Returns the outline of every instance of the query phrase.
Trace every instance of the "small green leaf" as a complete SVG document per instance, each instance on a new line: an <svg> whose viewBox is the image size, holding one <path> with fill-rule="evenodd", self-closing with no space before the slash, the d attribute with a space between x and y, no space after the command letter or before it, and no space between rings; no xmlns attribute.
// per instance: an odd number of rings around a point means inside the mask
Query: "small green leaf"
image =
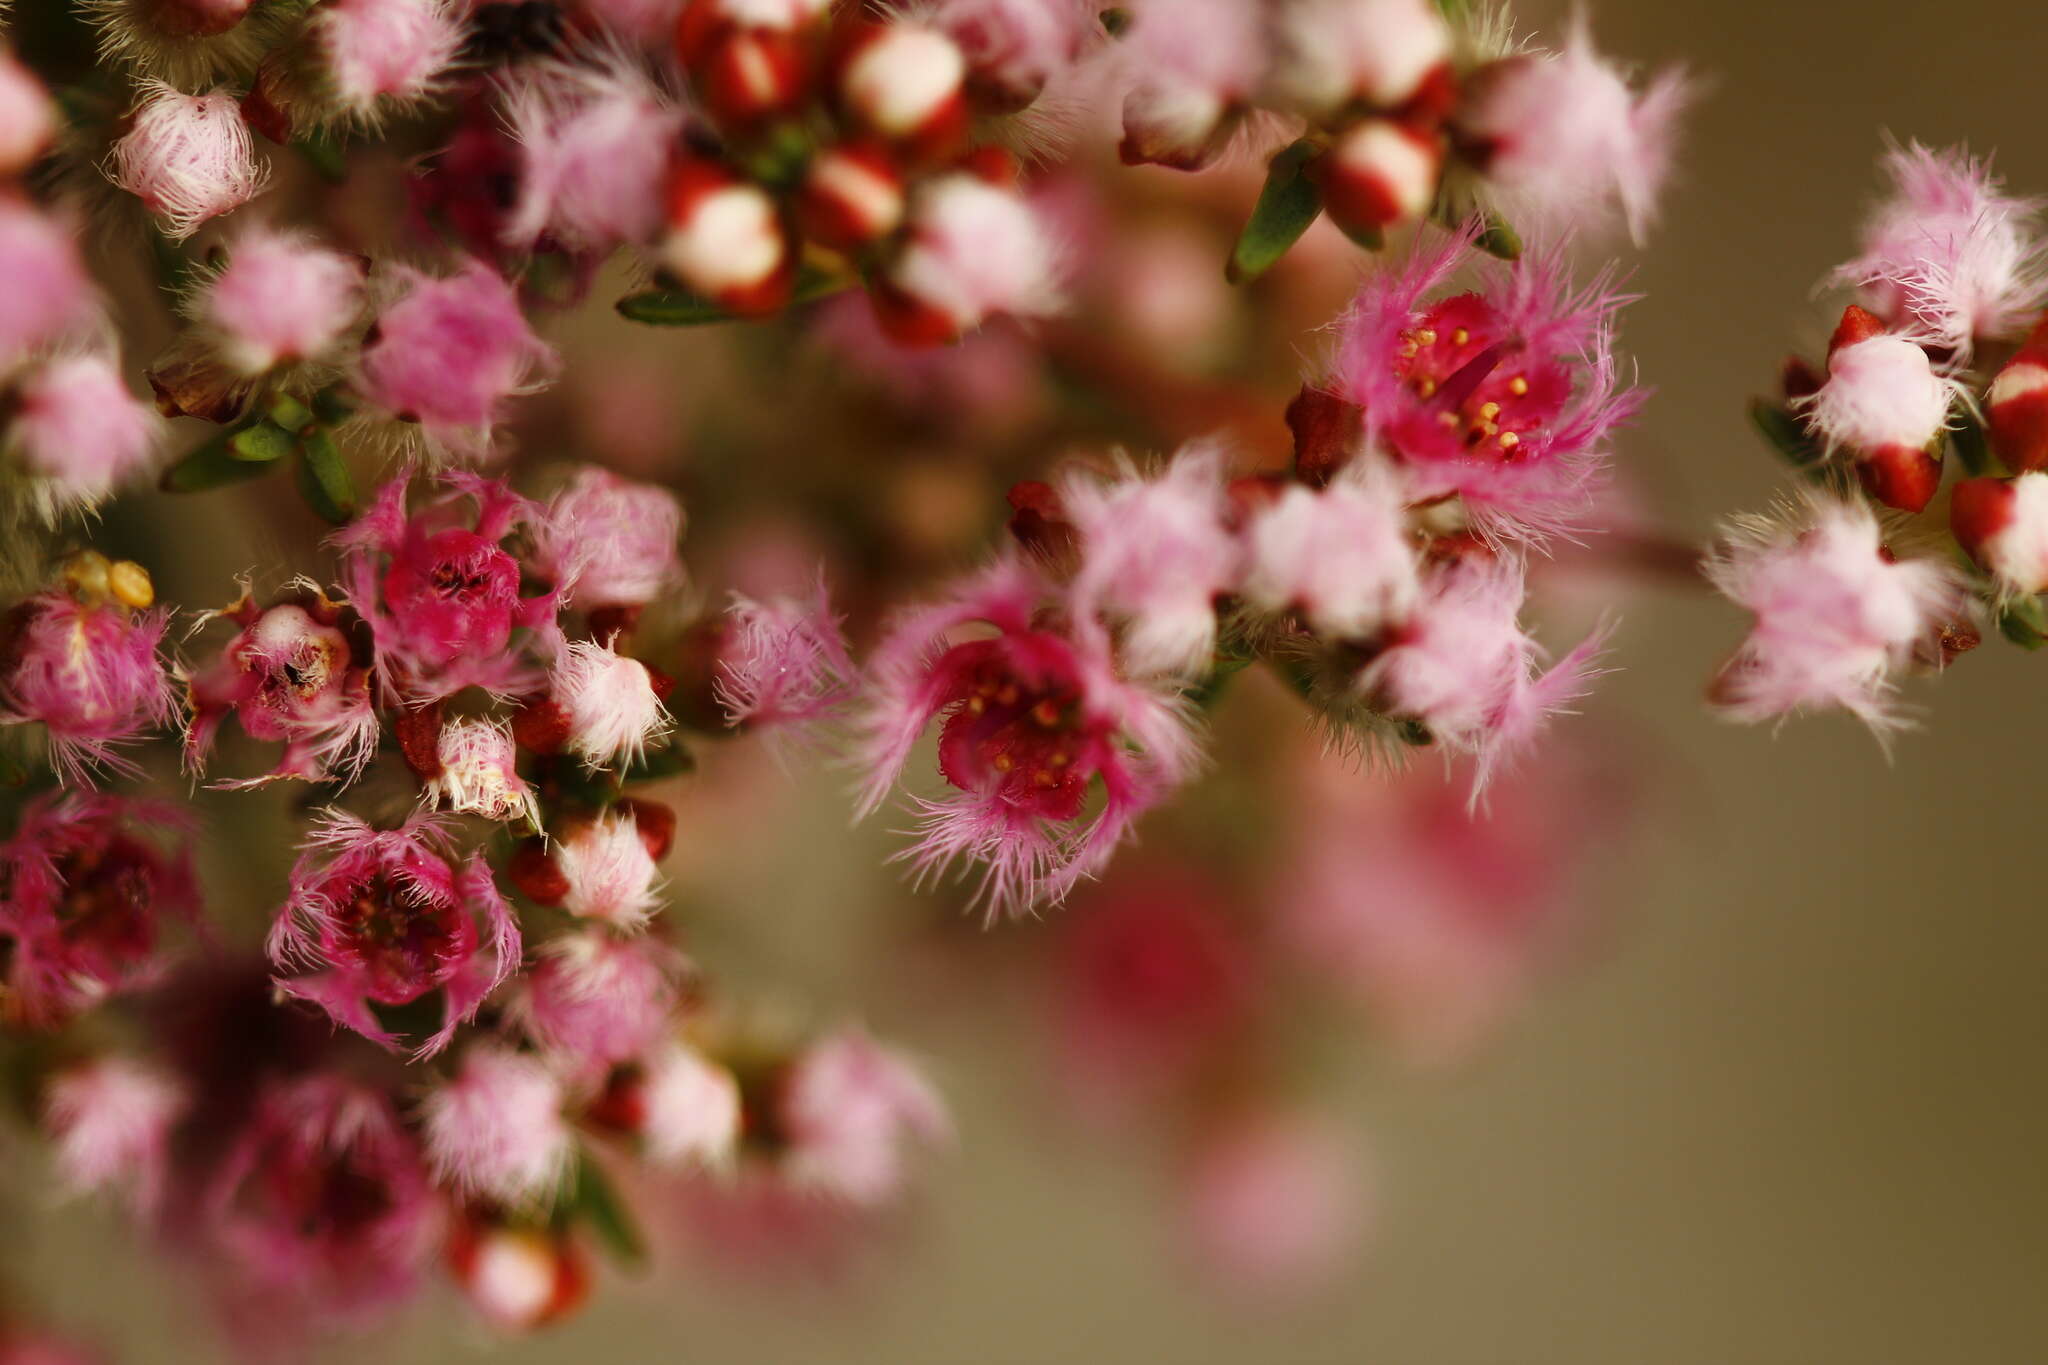
<svg viewBox="0 0 2048 1365"><path fill-rule="evenodd" d="M1966 412L1963 416L1961 425L1949 430L1949 442L1965 473L1971 477L1979 477L1991 472L1994 462L1984 430L1975 418Z"/></svg>
<svg viewBox="0 0 2048 1365"><path fill-rule="evenodd" d="M2012 599L2001 607L1998 618L1999 629L2011 641L2029 650L2038 650L2048 643L2048 611L2038 596L2028 595Z"/></svg>
<svg viewBox="0 0 2048 1365"><path fill-rule="evenodd" d="M331 184L340 184L346 181L348 174L347 157L340 143L333 138L322 134L314 134L295 140L291 145L320 177Z"/></svg>
<svg viewBox="0 0 2048 1365"><path fill-rule="evenodd" d="M162 491L173 493L198 493L259 477L268 471L269 464L239 459L231 452L230 443L235 433L222 432L193 450L166 469L158 482Z"/></svg>
<svg viewBox="0 0 2048 1365"><path fill-rule="evenodd" d="M1519 260L1523 251L1523 244L1519 235L1505 219L1489 211L1481 211L1482 224L1477 243L1480 248L1500 259L1511 261Z"/></svg>
<svg viewBox="0 0 2048 1365"><path fill-rule="evenodd" d="M571 1179L573 1183L567 1198L561 1206L566 1221L584 1221L621 1266L627 1269L638 1269L645 1265L647 1255L645 1242L631 1216L595 1162L585 1153L580 1152Z"/></svg>
<svg viewBox="0 0 2048 1365"><path fill-rule="evenodd" d="M696 769L694 754L679 740L672 740L667 746L647 752L623 771L622 780L628 782L649 781L688 774Z"/></svg>
<svg viewBox="0 0 2048 1365"><path fill-rule="evenodd" d="M656 326L689 326L744 321L710 301L688 291L679 290L651 290L619 300L615 307L620 314L630 320ZM791 297L791 304L805 304L849 289L857 282L851 278L805 267L799 271Z"/></svg>
<svg viewBox="0 0 2048 1365"><path fill-rule="evenodd" d="M289 395L278 394L271 401L269 408L269 418L272 423L287 432L295 433L303 429L314 420L314 415L305 405Z"/></svg>
<svg viewBox="0 0 2048 1365"><path fill-rule="evenodd" d="M1295 243L1322 212L1321 193L1307 175L1307 167L1321 150L1305 138L1279 151L1270 162L1268 176L1251 215L1234 247L1225 275L1233 284L1255 279L1277 262Z"/></svg>
<svg viewBox="0 0 2048 1365"><path fill-rule="evenodd" d="M1469 12L1469 0L1436 0L1437 7L1444 18L1454 24L1462 22Z"/></svg>
<svg viewBox="0 0 2048 1365"><path fill-rule="evenodd" d="M297 481L302 497L322 519L337 525L348 523L355 514L356 496L347 466L329 433L323 428L315 428L299 445L300 458L297 471Z"/></svg>
<svg viewBox="0 0 2048 1365"><path fill-rule="evenodd" d="M1752 401L1749 411L1752 422L1763 437L1797 470L1810 473L1820 468L1825 462L1825 451L1807 432L1802 422L1787 409L1766 399L1759 398Z"/></svg>
<svg viewBox="0 0 2048 1365"><path fill-rule="evenodd" d="M289 434L266 422L262 422L244 428L232 434L228 442L229 453L234 459L256 463L267 463L281 458L292 450L295 443Z"/></svg>

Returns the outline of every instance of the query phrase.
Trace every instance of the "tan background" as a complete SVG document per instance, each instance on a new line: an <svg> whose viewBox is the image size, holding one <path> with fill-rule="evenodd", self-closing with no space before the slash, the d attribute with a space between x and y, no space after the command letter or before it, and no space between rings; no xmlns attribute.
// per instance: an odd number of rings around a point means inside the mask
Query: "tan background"
<svg viewBox="0 0 2048 1365"><path fill-rule="evenodd" d="M1351 1287L1326 1306L1278 1319L1235 1317L1189 1294L1166 1253L1159 1172L1048 1137L1017 1047L990 1028L920 1027L867 995L862 906L843 900L833 870L874 853L838 837L835 797L807 803L822 838L816 867L763 869L752 951L867 1012L932 1055L961 1115L961 1149L938 1166L912 1249L836 1294L780 1297L682 1282L611 1293L566 1330L502 1350L504 1362L683 1359L698 1362L1376 1361L1396 1365L1679 1365L2033 1361L2048 1358L2048 1105L2040 1094L2048 1016L2039 794L2048 770L2048 661L1993 644L1918 696L1933 709L1891 764L1847 721L1796 723L1778 735L1719 727L1694 704L1700 682L1740 625L1724 605L1676 590L1633 607L1601 705L1632 717L1677 796L1656 817L1681 825L1626 896L1626 931L1607 957L1549 993L1502 1044L1461 1075L1417 1080L1380 1074L1362 1048L1343 1092L1380 1187L1377 1251ZM1602 5L1602 45L1651 60L1683 59L1715 80L1691 127L1683 180L1642 268L1627 338L1659 395L1626 451L1675 525L1692 534L1772 493L1778 470L1746 429L1741 406L1792 342L1826 334L1806 290L1847 248L1882 131L1993 148L2017 185L2048 191L2048 125L2038 93L2048 22L2035 5L1894 0ZM70 1210L7 1240L57 1318L95 1326L126 1360L151 1364L211 1360L190 1315L107 1226ZM335 1354L397 1365L470 1356L470 1336L438 1302L396 1337Z"/></svg>

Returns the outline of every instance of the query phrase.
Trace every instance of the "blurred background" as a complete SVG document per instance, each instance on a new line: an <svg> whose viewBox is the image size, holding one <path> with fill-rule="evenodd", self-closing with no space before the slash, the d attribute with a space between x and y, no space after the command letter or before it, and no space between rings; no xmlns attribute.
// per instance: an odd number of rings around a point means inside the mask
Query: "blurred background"
<svg viewBox="0 0 2048 1365"><path fill-rule="evenodd" d="M1859 725L1834 717L1756 731L1718 724L1697 701L1704 681L1744 626L1731 607L1671 573L1654 580L1587 578L1570 595L1623 610L1613 674L1563 730L1600 763L1548 792L1589 817L1555 822L1518 876L1574 867L1571 944L1500 1027L1446 1065L1409 1066L1354 1014L1293 1020L1318 1035L1296 1063L1363 1197L1364 1247L1320 1293L1247 1303L1194 1272L1178 1201L1180 1154L1146 1127L1076 1121L1054 1023L1058 955L1084 905L984 931L946 899L915 899L879 865L895 845L883 820L848 834L839 775L711 757L701 786L684 790L676 885L695 953L721 972L855 1012L928 1059L960 1130L907 1210L847 1264L761 1277L717 1247L601 1294L583 1316L537 1338L495 1345L440 1299L330 1356L403 1365L493 1352L505 1362L665 1359L1019 1363L1057 1360L1563 1362L2007 1361L2036 1358L2048 1333L2048 1108L2037 1079L2048 1028L2048 928L2036 906L2040 820L2029 753L2048 752L2047 664L1994 640L1912 696L1928 713L1888 758ZM1884 133L1987 150L2019 191L2048 190L2048 141L2035 96L2043 26L2032 8L2008 2L1602 5L1593 17L1602 50L1691 67L1711 84L1688 123L1681 177L1637 269L1623 339L1657 396L1620 449L1640 517L1687 541L1781 489L1781 466L1751 433L1742 408L1795 345L1816 353L1834 315L1809 289L1850 247ZM694 518L687 556L708 592L746 577L748 522L720 520L721 455L801 444L819 397L793 369L787 411L702 416L737 353L782 343L627 330L602 285L573 321L563 407L586 399L610 415L612 463L681 480ZM55 1321L86 1329L118 1360L170 1364L218 1358L198 1312L103 1210L51 1206L31 1188L7 1206L9 1270ZM1230 379L1273 396L1254 419L1284 451L1278 404L1359 258L1332 242L1259 287L1301 293L1259 367L1229 358ZM898 482L902 536L956 505L987 521L984 475L958 492L943 432L923 432ZM158 577L168 599L207 603L234 570L278 548L258 509L212 552ZM1284 699L1251 685L1218 716L1224 749L1298 746ZM1203 797L1152 822L1141 856L1197 842L1220 802L1261 800L1258 786ZM277 858L215 853L213 885L273 877ZM578 386L602 353L649 406ZM1196 334L1204 302L1167 290L1159 328ZM1249 182L1214 178L1220 242ZM1523 5L1524 26L1555 35L1560 8ZM1040 444L1004 469L1024 478L1060 452ZM146 499L113 529L141 527L166 507ZM547 410L525 440L546 453Z"/></svg>

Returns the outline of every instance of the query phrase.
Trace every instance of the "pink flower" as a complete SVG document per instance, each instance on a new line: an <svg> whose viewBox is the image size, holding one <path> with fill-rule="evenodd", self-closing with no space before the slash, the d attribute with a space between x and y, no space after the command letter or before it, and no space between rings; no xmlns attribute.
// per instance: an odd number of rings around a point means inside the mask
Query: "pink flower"
<svg viewBox="0 0 2048 1365"><path fill-rule="evenodd" d="M426 1154L437 1179L468 1198L482 1198L505 1207L534 1208L548 1205L575 1157L575 1141L561 1113L566 1098L560 1083L537 1058L494 1044L477 1044L464 1054L458 1076L429 1092L422 1106Z"/></svg>
<svg viewBox="0 0 2048 1365"><path fill-rule="evenodd" d="M1431 79L1447 80L1453 35L1434 0L1285 0L1278 8L1278 52L1275 63L1278 84L1290 103L1323 117L1356 102L1387 110L1409 103Z"/></svg>
<svg viewBox="0 0 2048 1365"><path fill-rule="evenodd" d="M1360 1241L1363 1197L1353 1146L1321 1123L1304 1116L1273 1113L1236 1118L1204 1136L1185 1175L1186 1233L1199 1269L1226 1289L1255 1299L1298 1298L1335 1282Z"/></svg>
<svg viewBox="0 0 2048 1365"><path fill-rule="evenodd" d="M1255 511L1244 533L1248 563L1242 589L1244 604L1263 613L1299 612L1313 631L1332 639L1369 641L1388 626L1403 622L1413 608L1419 593L1418 560L1404 501L1393 478L1374 463L1348 468L1321 491L1291 483L1269 504Z"/></svg>
<svg viewBox="0 0 2048 1365"><path fill-rule="evenodd" d="M1561 51L1514 54L1482 68L1470 81L1460 119L1462 135L1481 145L1483 174L1507 205L1510 217L1552 235L1603 217L1609 202L1617 206L1631 236L1640 242L1655 220L1656 202L1670 169L1677 121L1692 96L1691 84L1682 70L1665 70L1640 91L1632 90L1623 69L1595 52L1585 14L1576 13Z"/></svg>
<svg viewBox="0 0 2048 1365"><path fill-rule="evenodd" d="M1126 74L1120 154L1125 163L1155 163L1186 170L1200 169L1220 155L1241 122L1243 111L1264 77L1268 40L1260 11L1232 0L1153 0L1134 9L1130 28L1118 44L1119 65Z"/></svg>
<svg viewBox="0 0 2048 1365"><path fill-rule="evenodd" d="M501 482L450 471L436 480L443 491L409 515L405 507L411 477L404 473L383 485L355 522L335 535L332 542L344 549L343 576L351 604L372 630L378 677L402 699L438 699L475 686L500 695L537 689L542 674L526 658L529 645L550 657L562 643L556 621L561 587L531 599L519 596L522 568L503 542L520 528L538 524L540 509ZM475 508L473 520L460 514L465 500Z"/></svg>
<svg viewBox="0 0 2048 1365"><path fill-rule="evenodd" d="M130 130L114 145L110 175L116 185L138 196L173 240L183 240L204 223L249 202L267 185L267 172L256 156L251 133L234 96L223 91L190 96L156 80L142 83L143 101L133 114Z"/></svg>
<svg viewBox="0 0 2048 1365"><path fill-rule="evenodd" d="M86 600L62 591L47 591L30 597L14 608L15 635L0 654L0 722L38 721L45 727L53 767L65 784L91 786L94 767L129 776L140 770L115 750L175 722L177 697L157 652L169 619L166 610L132 612L118 600Z"/></svg>
<svg viewBox="0 0 2048 1365"><path fill-rule="evenodd" d="M124 485L150 471L164 431L153 407L132 395L111 359L98 353L51 358L28 373L15 389L13 412L4 432L37 483L36 496L52 520L58 509L93 506Z"/></svg>
<svg viewBox="0 0 2048 1365"><path fill-rule="evenodd" d="M955 172L922 182L911 197L903 251L887 270L887 284L904 306L882 316L900 341L946 342L975 329L995 313L1035 318L1058 312L1063 306L1058 248L1039 214L1015 191L993 185L971 174Z"/></svg>
<svg viewBox="0 0 2048 1365"><path fill-rule="evenodd" d="M1201 676L1211 669L1216 641L1216 600L1236 587L1241 557L1237 541L1224 524L1229 507L1223 489L1224 459L1219 448L1195 445L1177 454L1155 477L1145 478L1126 468L1108 482L1076 472L1063 481L1059 498L1079 538L1080 564L1072 585L1075 610L1083 615L1105 610L1122 623L1120 659L1133 674Z"/></svg>
<svg viewBox="0 0 2048 1365"><path fill-rule="evenodd" d="M726 614L726 634L718 661L714 692L730 724L782 737L802 733L839 715L851 700L857 670L847 650L839 620L833 613L822 576L807 599L783 596L761 602L735 592Z"/></svg>
<svg viewBox="0 0 2048 1365"><path fill-rule="evenodd" d="M1530 742L1550 715L1585 693L1606 632L1595 632L1546 672L1539 671L1540 647L1520 626L1519 615L1525 593L1523 564L1476 550L1436 562L1425 571L1417 604L1405 623L1359 675L1355 685L1379 712L1423 725L1435 742L1479 758L1474 786L1475 800L1501 763Z"/></svg>
<svg viewBox="0 0 2048 1365"><path fill-rule="evenodd" d="M161 1197L172 1130L189 1107L190 1097L178 1080L142 1063L112 1054L68 1066L49 1079L43 1096L43 1126L52 1143L58 1175L68 1190L83 1193L121 1187L139 1211L152 1212Z"/></svg>
<svg viewBox="0 0 2048 1365"><path fill-rule="evenodd" d="M457 869L444 825L436 817L416 813L396 830L378 831L353 816L331 808L317 823L292 871L289 896L269 931L268 953L280 972L313 969L275 978L280 991L320 1006L336 1022L389 1049L398 1045L371 1007L405 1005L438 988L443 994L443 1027L415 1051L420 1058L439 1052L499 985L518 969L521 950L519 925L497 889L481 851Z"/></svg>
<svg viewBox="0 0 2048 1365"><path fill-rule="evenodd" d="M678 587L685 577L678 548L685 513L675 493L658 485L631 481L594 466L583 466L551 500L545 517L535 527L537 566L567 588L568 599L585 608L645 606Z"/></svg>
<svg viewBox="0 0 2048 1365"><path fill-rule="evenodd" d="M683 115L678 104L649 81L639 64L619 60L596 67L549 62L528 68L507 93L507 116L521 150L520 200L505 228L508 243L530 246L544 231L571 248L602 252L619 245L652 242L663 223L663 199L673 148L683 128Z"/></svg>
<svg viewBox="0 0 2048 1365"><path fill-rule="evenodd" d="M951 1125L943 1102L917 1068L902 1055L877 1044L862 1031L850 1028L814 1043L792 1063L782 1085L776 1112L785 1142L783 1169L792 1184L809 1187L858 1205L877 1205L891 1200L904 1185L903 1146L910 1137L932 1145L950 1140Z"/></svg>
<svg viewBox="0 0 2048 1365"><path fill-rule="evenodd" d="M226 266L202 287L192 306L193 315L220 335L220 353L231 368L246 376L262 375L282 365L325 359L355 320L362 304L364 267L359 260L314 244L302 234L259 225L242 232L230 249Z"/></svg>
<svg viewBox="0 0 2048 1365"><path fill-rule="evenodd" d="M11 194L0 193L0 287L9 305L0 311L0 365L10 365L29 349L46 344L84 323L94 312L93 291L72 232L63 223Z"/></svg>
<svg viewBox="0 0 2048 1365"><path fill-rule="evenodd" d="M915 799L921 826L918 842L907 854L920 876L938 876L959 857L984 864L981 893L994 916L1060 900L1082 879L1097 873L1138 817L1178 786L1194 768L1198 750L1184 707L1174 696L1117 677L1103 630L1083 624L1069 630L1038 622L1047 591L1035 571L1018 560L1002 560L965 583L948 600L902 614L875 653L861 761L868 775L861 800L863 814L879 806L899 777L917 739L933 720L942 720L938 765L955 794L939 799ZM947 645L952 632L975 623L994 627L994 636ZM1085 813L1091 786L1100 778L1104 803L1093 817Z"/></svg>
<svg viewBox="0 0 2048 1365"><path fill-rule="evenodd" d="M154 983L168 964L162 940L165 918L198 923L200 893L189 846L196 824L188 814L167 803L75 792L44 794L25 806L13 835L0 848L0 974L0 1013L34 1028L53 1027L107 999Z"/></svg>
<svg viewBox="0 0 2048 1365"><path fill-rule="evenodd" d="M444 724L437 739L436 756L439 770L427 785L426 794L432 802L453 813L472 814L500 822L520 818L537 829L541 821L535 791L516 773L517 749L506 722L461 717Z"/></svg>
<svg viewBox="0 0 2048 1365"><path fill-rule="evenodd" d="M443 1212L429 1181L419 1150L385 1095L337 1075L316 1073L269 1086L213 1179L207 1230L234 1263L233 1293L261 1312L303 1330L307 1322L347 1322L398 1302L416 1290L433 1260Z"/></svg>
<svg viewBox="0 0 2048 1365"><path fill-rule="evenodd" d="M1022 109L1035 101L1048 84L1078 58L1096 27L1092 7L1083 0L941 0L932 13L932 22L953 41L967 61L969 89L982 101L1004 110Z"/></svg>
<svg viewBox="0 0 2048 1365"><path fill-rule="evenodd" d="M490 454L492 431L506 399L533 389L536 378L552 369L556 354L530 330L512 287L487 265L471 259L454 275L440 279L400 266L392 274L400 293L380 310L360 361L359 386L366 400L401 421L419 423L431 445L471 459Z"/></svg>
<svg viewBox="0 0 2048 1365"><path fill-rule="evenodd" d="M696 1165L726 1170L733 1163L742 1133L741 1091L733 1074L682 1043L670 1042L647 1056L640 1089L644 1113L639 1131L643 1149L651 1161L664 1166Z"/></svg>
<svg viewBox="0 0 2048 1365"><path fill-rule="evenodd" d="M1965 361L1977 339L2016 336L2048 297L2043 245L2036 233L2039 202L2007 195L1987 164L1959 148L1933 150L1916 143L1888 147L1881 164L1891 191L1872 213L1862 233L1859 254L1831 274L1829 284L1858 286L1868 307L1895 327L1926 332Z"/></svg>
<svg viewBox="0 0 2048 1365"><path fill-rule="evenodd" d="M632 812L614 809L579 824L554 844L551 856L568 887L561 905L575 915L603 920L623 930L640 930L661 906L659 870Z"/></svg>
<svg viewBox="0 0 2048 1365"><path fill-rule="evenodd" d="M611 646L584 641L570 642L549 678L549 697L567 718L567 747L582 757L590 769L638 762L649 743L668 733L669 723L648 668L636 659L618 654Z"/></svg>
<svg viewBox="0 0 2048 1365"><path fill-rule="evenodd" d="M27 170L49 147L57 129L56 108L47 90L35 74L9 51L0 50L0 176L15 177Z"/></svg>
<svg viewBox="0 0 2048 1365"><path fill-rule="evenodd" d="M326 93L347 117L364 124L376 124L392 107L417 103L438 94L464 40L464 26L447 0L329 0L315 11L307 28L323 74Z"/></svg>
<svg viewBox="0 0 2048 1365"><path fill-rule="evenodd" d="M1897 446L1916 448L1928 446L1943 430L1959 383L1936 372L1923 348L1907 337L1884 333L1843 347L1830 355L1828 379L1811 398L1803 401L1814 428L1828 445L1858 451L1872 451Z"/></svg>
<svg viewBox="0 0 2048 1365"><path fill-rule="evenodd" d="M1965 613L1964 594L1959 574L1935 558L1895 559L1888 554L1876 519L1865 505L1815 497L1773 516L1744 518L1728 525L1725 541L1710 554L1703 568L1717 589L1755 615L1751 632L1717 677L1711 696L1732 719L1755 722L1811 708L1842 706L1866 722L1881 737L1904 724L1893 695L1893 676L1936 638L1942 626Z"/></svg>
<svg viewBox="0 0 2048 1365"><path fill-rule="evenodd" d="M523 977L510 1009L529 1039L564 1073L589 1078L650 1048L666 1025L678 997L672 974L680 962L678 955L647 935L623 940L598 927L570 932L549 940L538 952L533 966Z"/></svg>
<svg viewBox="0 0 2048 1365"><path fill-rule="evenodd" d="M506 1333L531 1332L567 1316L582 1304L590 1288L590 1271L581 1251L566 1229L544 1229L465 1218L450 1238L448 1260L455 1280L473 1309L489 1326Z"/></svg>
<svg viewBox="0 0 2048 1365"><path fill-rule="evenodd" d="M1991 574L2005 595L2035 594L2048 590L2048 473L2029 471L2008 480L1981 478L1959 481L1952 490L1949 523L1957 541L1978 565Z"/></svg>
<svg viewBox="0 0 2048 1365"><path fill-rule="evenodd" d="M286 745L276 767L264 777L220 783L226 787L253 786L282 778L353 781L376 753L380 725L371 699L368 660L358 660L344 631L345 611L310 584L296 584L274 605L259 609L245 582L242 597L218 615L240 628L214 661L189 675L187 693L191 716L186 735L186 766L198 773L230 713L249 737Z"/></svg>
<svg viewBox="0 0 2048 1365"><path fill-rule="evenodd" d="M1339 396L1363 409L1366 446L1382 448L1404 466L1413 502L1459 494L1481 530L1491 536L1537 540L1582 526L1604 467L1608 434L1638 410L1644 394L1622 386L1612 344L1613 318L1630 297L1619 293L1606 272L1574 291L1562 255L1537 253L1510 264L1482 261L1480 290L1425 301L1473 256L1469 229L1417 248L1403 267L1371 276L1338 326L1335 381Z"/></svg>

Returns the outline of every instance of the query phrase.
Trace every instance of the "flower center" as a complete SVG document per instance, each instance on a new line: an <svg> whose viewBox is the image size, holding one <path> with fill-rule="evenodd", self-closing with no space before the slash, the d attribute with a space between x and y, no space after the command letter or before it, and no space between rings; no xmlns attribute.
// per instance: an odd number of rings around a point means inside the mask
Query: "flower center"
<svg viewBox="0 0 2048 1365"><path fill-rule="evenodd" d="M1419 403L1392 426L1396 445L1406 454L1439 458L1457 451L1513 464L1526 456L1525 441L1555 418L1570 390L1571 375L1561 366L1532 355L1520 339L1507 334L1495 307L1479 294L1465 294L1441 301L1422 314L1415 325L1404 331L1392 368Z"/></svg>
<svg viewBox="0 0 2048 1365"><path fill-rule="evenodd" d="M1081 716L1079 688L1054 678L1025 679L1011 670L1001 656L982 647L996 642L981 642L956 649L982 653L965 661L960 686L946 716L940 738L940 768L949 781L965 791L992 792L1010 804L1022 806L1047 819L1069 819L1078 814L1094 769L1087 756L1093 739Z"/></svg>
<svg viewBox="0 0 2048 1365"><path fill-rule="evenodd" d="M383 1004L404 1004L440 984L455 968L465 947L465 921L456 905L437 905L417 888L402 884L381 872L356 888L354 895L342 903L335 940L329 945L335 954L359 965L369 978L369 994Z"/></svg>

